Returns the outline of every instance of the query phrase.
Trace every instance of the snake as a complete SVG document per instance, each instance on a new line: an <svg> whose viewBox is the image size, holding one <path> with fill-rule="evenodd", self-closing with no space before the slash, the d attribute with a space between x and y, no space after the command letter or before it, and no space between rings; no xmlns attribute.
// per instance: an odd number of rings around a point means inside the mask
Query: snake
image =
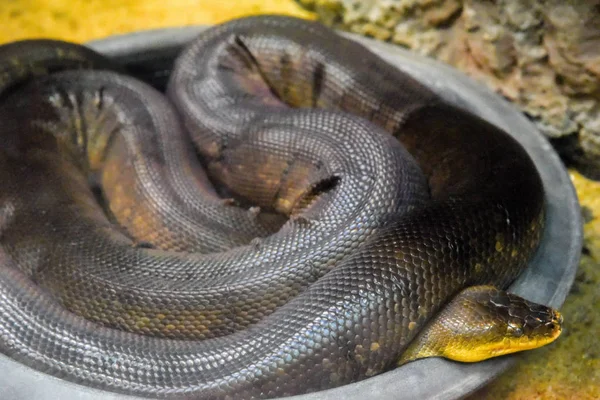
<svg viewBox="0 0 600 400"><path fill-rule="evenodd" d="M152 398L236 399L286 396L332 388L365 379L420 358L437 356L467 363L538 347L554 341L561 332L562 317L558 311L506 292L538 247L544 224L544 188L534 163L518 142L500 128L451 103L356 42L316 22L276 15L239 18L204 30L177 56L164 93L131 75L124 66L82 45L56 40L31 39L0 45L0 352L32 368L82 385Z"/></svg>

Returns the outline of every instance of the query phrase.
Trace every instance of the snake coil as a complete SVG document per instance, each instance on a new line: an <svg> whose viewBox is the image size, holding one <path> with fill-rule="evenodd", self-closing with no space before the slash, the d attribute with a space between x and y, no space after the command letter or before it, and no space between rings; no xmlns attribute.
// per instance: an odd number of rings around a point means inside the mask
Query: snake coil
<svg viewBox="0 0 600 400"><path fill-rule="evenodd" d="M439 96L357 44L316 23L272 15L235 20L202 32L178 57L165 95L116 69L112 62L82 46L52 41L25 41L0 47L0 293L0 351L29 366L75 382L119 392L164 398L263 398L315 391L360 380L392 368L400 360L436 355L452 356L447 342L458 337L461 352L466 343L448 322L457 322L475 336L477 312L491 305L508 330L497 337L483 336L485 344L508 337L537 337L539 346L555 338L559 323L557 313L485 285L505 289L524 268L537 246L543 225L544 194L540 178L527 153L508 135L492 125L443 101ZM474 360L473 352L454 359Z"/></svg>

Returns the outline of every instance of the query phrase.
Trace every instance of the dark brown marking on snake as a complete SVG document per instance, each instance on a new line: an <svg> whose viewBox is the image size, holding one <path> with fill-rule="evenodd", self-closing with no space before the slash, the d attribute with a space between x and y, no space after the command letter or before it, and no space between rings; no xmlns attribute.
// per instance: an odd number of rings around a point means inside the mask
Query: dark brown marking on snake
<svg viewBox="0 0 600 400"><path fill-rule="evenodd" d="M323 87L323 83L325 79L326 69L325 64L321 63L317 63L313 72L312 80L313 84L312 91L311 96L312 94L312 99L311 103L313 108L318 107L318 103Z"/></svg>
<svg viewBox="0 0 600 400"><path fill-rule="evenodd" d="M291 87L293 84L293 79L290 79L290 74L293 68L291 59L289 54L285 50L281 54L279 59L281 71L281 76L283 80L286 84L282 88L282 93L278 96L284 99L288 99L290 95Z"/></svg>

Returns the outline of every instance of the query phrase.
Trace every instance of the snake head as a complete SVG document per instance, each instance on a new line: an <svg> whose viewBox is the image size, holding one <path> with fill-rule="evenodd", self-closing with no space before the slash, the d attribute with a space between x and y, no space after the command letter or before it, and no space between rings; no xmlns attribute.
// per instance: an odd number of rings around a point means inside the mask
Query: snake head
<svg viewBox="0 0 600 400"><path fill-rule="evenodd" d="M420 358L439 356L462 362L475 362L498 356L540 347L554 341L561 333L563 319L559 312L547 306L535 303L518 296L490 286L475 286L463 290L432 319L416 337L402 355L399 365Z"/></svg>
<svg viewBox="0 0 600 400"><path fill-rule="evenodd" d="M483 301L482 307L491 313L496 315L489 328L497 338L498 347L495 351L500 355L539 347L554 341L561 333L563 320L562 315L557 311L547 306L531 302L513 294L497 290L489 294L491 299Z"/></svg>

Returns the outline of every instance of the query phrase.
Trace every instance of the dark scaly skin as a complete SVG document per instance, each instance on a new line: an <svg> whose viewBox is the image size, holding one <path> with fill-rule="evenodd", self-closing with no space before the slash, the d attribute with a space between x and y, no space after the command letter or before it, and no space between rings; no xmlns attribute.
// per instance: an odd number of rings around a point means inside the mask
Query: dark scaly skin
<svg viewBox="0 0 600 400"><path fill-rule="evenodd" d="M134 159L175 175L160 146L152 148L139 132L160 137L161 122L172 119L170 107L158 93L128 78L110 73L60 74L39 80L12 95L1 104L3 146L0 161L0 300L0 350L25 364L74 381L111 390L160 397L227 398L275 397L323 389L363 379L393 367L417 332L456 294L470 285L491 284L504 289L526 265L539 240L543 218L543 192L539 176L527 154L513 139L487 122L442 102L436 95L357 45L315 24L282 17L261 17L234 21L207 31L181 55L173 74L168 92L214 178L222 181L231 192L251 202L291 215L292 221L277 234L246 247L208 255L189 255L142 248L111 227L88 187L90 175L112 186L118 173L131 181L121 189L133 189L129 194L105 192L107 204L119 220L118 199L140 196L147 206L155 195L138 187L150 181L145 169L119 164L125 148L113 144L87 147L56 135L63 130L29 122L28 114L47 121L60 120L61 94L73 93L82 116L99 109L107 110L109 120L118 121L120 142L133 144ZM394 140L363 120L328 111L289 111L286 104L349 110L369 119L399 138L420 165L429 183L433 201L421 208L424 198L412 160ZM251 325L230 335L202 341L184 341L144 336L103 327L66 311L64 306L98 322L138 332L188 337L216 336ZM255 192L248 190L247 176L266 176ZM302 199L306 190L323 192L313 203ZM249 153L264 160L240 166ZM87 94L101 93L102 102L84 101ZM164 235L152 238L160 248ZM281 161L288 154L294 162Z"/></svg>
<svg viewBox="0 0 600 400"><path fill-rule="evenodd" d="M163 202L176 203L194 211L188 211L187 221L174 221L174 215L163 216L164 210L156 209L145 213L143 207L131 209L127 216L119 219L120 223L129 229L139 242L155 244L159 248L203 252L220 251L244 244L258 236L264 236L272 232L250 214L225 206L224 201L216 196L203 171L199 170L194 153L184 138L167 141L162 139L173 147L164 152L173 160L170 164L179 171L173 188L165 188L163 182L149 181L146 186L163 192ZM31 78L65 70L111 70L120 72L124 69L105 57L83 46L54 40L25 40L0 46L0 93L6 93ZM57 109L68 110L60 115L63 128L70 131L72 135L93 136L97 142L90 141L88 145L89 159L85 164L97 169L97 165L105 155L102 150L104 145L114 139L119 122L107 117L93 104L101 99L97 93L86 93L84 104L78 105L76 99L67 97L72 94L67 90L62 92L61 104ZM162 135L180 136L178 122L170 121L167 113L167 121L157 116L151 119ZM90 125L90 133L82 132L78 128L81 119ZM81 115L71 110L78 107L85 109L89 114ZM152 243L156 235L171 238L157 243ZM130 222L135 219L143 219L144 223L135 225ZM175 126L175 132L166 132L168 126ZM169 233L161 233L161 228ZM165 219L170 221L165 225Z"/></svg>
<svg viewBox="0 0 600 400"><path fill-rule="evenodd" d="M66 92L81 100L79 109L89 110L81 91L102 92L104 120L119 119L120 130L102 158L104 166L99 173L111 209L118 220L122 202L140 202L142 210L152 211L154 205L163 206L162 214L176 222L183 211L170 204L167 190L146 189L151 178L150 168L170 170L168 161L150 133L163 131L173 141L177 139L173 128L153 123L152 114L165 119L173 113L163 97L149 87L124 76L95 72L86 74L58 74L36 82L6 100L4 111L8 121L1 131L8 150L8 164L27 169L22 172L5 168L2 176L16 208L29 211L17 214L5 227L4 251L39 284L55 292L66 307L93 320L131 331L173 337L204 338L229 333L259 320L302 290L377 229L391 213L401 212L424 201L425 183L414 162L392 137L376 130L363 121L336 114L277 116L278 122L257 125L255 140L245 142L254 147L253 158L260 159L259 147L277 155L296 154L295 167L314 166L307 180L330 176L340 176L340 181L325 201L320 201L292 220L279 232L259 242L227 252L206 255L159 252L136 247L108 224L99 207L95 207L83 173L75 180L72 172L78 165L69 159L60 159L53 147L78 154L77 140L61 136L56 126L40 122L54 120L58 109L51 100ZM306 129L295 131L289 128L294 118L300 118L322 134L306 137ZM279 176L278 166L287 167L289 163L261 162ZM57 139L55 145L39 139L44 136ZM280 145L281 134L291 139L289 144ZM173 240L168 235L161 235L158 240ZM378 154L377 158L367 159L370 153ZM49 225L56 233L47 235ZM103 249L102 258L98 259L98 249ZM126 162L132 153L134 164ZM160 176L154 180L161 183L166 180ZM41 256L31 258L32 251ZM95 154L88 146L87 154Z"/></svg>

